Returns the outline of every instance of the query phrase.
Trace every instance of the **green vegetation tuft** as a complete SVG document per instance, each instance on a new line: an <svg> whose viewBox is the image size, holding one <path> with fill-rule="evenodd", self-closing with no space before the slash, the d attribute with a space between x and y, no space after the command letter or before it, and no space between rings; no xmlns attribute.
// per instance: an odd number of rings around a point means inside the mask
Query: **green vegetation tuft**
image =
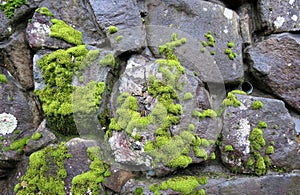
<svg viewBox="0 0 300 195"><path fill-rule="evenodd" d="M259 128L255 128L251 131L249 139L251 144L251 147L256 150L260 150L262 148L260 147L264 147L266 143L264 137L263 138L263 133L261 129Z"/></svg>
<svg viewBox="0 0 300 195"><path fill-rule="evenodd" d="M24 148L27 143L29 139L29 137L25 136L27 137L25 137L21 139L15 140L10 146L10 150L17 150L19 154L23 153Z"/></svg>
<svg viewBox="0 0 300 195"><path fill-rule="evenodd" d="M230 152L234 150L232 146L233 145L226 145L224 148L225 152Z"/></svg>
<svg viewBox="0 0 300 195"><path fill-rule="evenodd" d="M7 83L8 81L5 75L4 74L0 74L0 83Z"/></svg>
<svg viewBox="0 0 300 195"><path fill-rule="evenodd" d="M117 32L118 32L118 28L115 26L109 26L108 31L109 34L113 34Z"/></svg>
<svg viewBox="0 0 300 195"><path fill-rule="evenodd" d="M239 107L241 104L242 103L238 100L237 99L235 95L233 94L235 93L229 92L226 99L223 100L223 105L227 106L231 106L233 105L235 107ZM234 92L237 92L235 89Z"/></svg>
<svg viewBox="0 0 300 195"><path fill-rule="evenodd" d="M253 110L257 110L263 108L263 103L261 101L257 100L255 100L252 104L252 108Z"/></svg>
<svg viewBox="0 0 300 195"><path fill-rule="evenodd" d="M266 122L260 120L257 126L259 128L267 128L268 126Z"/></svg>
<svg viewBox="0 0 300 195"><path fill-rule="evenodd" d="M271 145L267 147L265 153L268 154L274 154L275 150L274 152L274 146Z"/></svg>
<svg viewBox="0 0 300 195"><path fill-rule="evenodd" d="M192 93L190 92L188 92L184 94L184 100L191 100L193 97Z"/></svg>
<svg viewBox="0 0 300 195"><path fill-rule="evenodd" d="M5 14L7 18L11 19L14 15L14 13L15 9L19 8L24 4L26 3L26 0L4 0L6 1L1 1L0 8L0 10L4 11Z"/></svg>
<svg viewBox="0 0 300 195"><path fill-rule="evenodd" d="M110 54L107 54L104 58L99 61L99 64L102 66L107 66L114 67L116 66L116 62L114 57L112 53L108 53Z"/></svg>
<svg viewBox="0 0 300 195"><path fill-rule="evenodd" d="M53 16L54 16L52 12L51 13L47 7L40 7L42 8L37 8L35 12L41 13L43 15L52 17Z"/></svg>
<svg viewBox="0 0 300 195"><path fill-rule="evenodd" d="M120 42L123 38L124 37L120 35L116 37L116 39L117 43L121 43Z"/></svg>
<svg viewBox="0 0 300 195"><path fill-rule="evenodd" d="M142 187L137 187L134 192L133 195L144 195L144 188Z"/></svg>
<svg viewBox="0 0 300 195"><path fill-rule="evenodd" d="M82 33L67 24L62 20L60 20L53 18L55 19L51 19L51 23L53 24L50 29L51 29L50 36L56 38L61 39L71 44L77 45L81 45L82 43Z"/></svg>
<svg viewBox="0 0 300 195"><path fill-rule="evenodd" d="M39 132L37 132L35 133L31 136L32 141L33 140L39 140L42 136L43 135Z"/></svg>
<svg viewBox="0 0 300 195"><path fill-rule="evenodd" d="M58 147L50 146L47 147L42 150L32 153L29 158L30 162L29 161L29 166L27 170L25 175L24 175L19 179L20 183L17 184L14 189L17 195L30 194L40 193L41 194L65 194L64 187L65 189L64 183L64 179L67 177L67 173L64 167L64 162L66 158L71 158L72 156L68 151L67 147L61 142ZM23 188L21 185L22 182Z"/></svg>

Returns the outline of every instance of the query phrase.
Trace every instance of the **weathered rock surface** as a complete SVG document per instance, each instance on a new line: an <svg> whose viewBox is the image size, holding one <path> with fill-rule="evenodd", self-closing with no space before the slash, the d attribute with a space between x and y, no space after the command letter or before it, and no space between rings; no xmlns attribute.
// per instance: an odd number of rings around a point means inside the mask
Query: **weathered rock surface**
<svg viewBox="0 0 300 195"><path fill-rule="evenodd" d="M299 1L291 0L287 1L275 0L259 0L257 4L258 16L257 14L258 19L257 26L259 31L265 31L266 34L292 31L296 31L300 29L300 13L299 9L300 5Z"/></svg>
<svg viewBox="0 0 300 195"><path fill-rule="evenodd" d="M223 116L224 120L222 135L222 144L220 147L223 162L229 166L233 170L238 172L249 173L255 170L249 167L249 158L253 158L252 153L259 152L261 156L269 156L271 163L270 168L283 169L290 171L294 169L299 169L300 165L300 155L298 152L298 144L296 140L296 136L295 125L283 102L278 100L241 95L236 95L237 99L241 102L241 106L237 107L230 106L226 108ZM254 134L255 128L261 129L263 133L262 135L265 143L261 144L261 148L259 150L253 143L258 141L259 134ZM257 110L252 108L253 102L260 101L263 103L263 107ZM274 152L268 152L267 149L269 146L273 148ZM266 123L267 126L262 127L261 121ZM227 148L228 145L232 146L232 150Z"/></svg>
<svg viewBox="0 0 300 195"><path fill-rule="evenodd" d="M260 42L255 45L248 48L247 51L248 61L250 65L252 73L258 81L257 86L264 90L266 90L276 95L282 99L291 106L298 111L300 111L300 79L300 51L299 47L300 41L300 35L295 34L282 33L284 34L274 35Z"/></svg>
<svg viewBox="0 0 300 195"><path fill-rule="evenodd" d="M186 61L189 66L199 66L199 60L201 63L200 67L197 72L204 74L201 68L204 67L211 67L214 72L220 71L223 78L219 80L215 80L214 82L237 83L243 76L243 70L241 52L241 46L242 42L239 30L238 16L234 11L219 5L208 2L192 0L194 1L178 1L152 2L148 4L149 10L149 15L147 19L147 37L148 45L153 48L153 52L157 54L157 50L158 46L168 41L171 34L174 33L178 33L179 37L187 37L187 44L182 46L182 52L177 51L179 60ZM205 36L205 34L210 31L215 39L215 43L214 47L207 46L204 53L201 52L202 45L202 41L209 42ZM231 49L238 54L232 61L224 52L229 41L235 42L235 46ZM211 51L215 51L212 61L203 54L210 53ZM216 63L216 67L212 65Z"/></svg>
<svg viewBox="0 0 300 195"><path fill-rule="evenodd" d="M11 74L13 75L16 80L20 82L20 83L24 89L32 89L33 87L32 63L32 52L30 51L30 47L27 45L25 36L25 32L21 32L17 31L11 36L9 41L4 44L0 45L0 59L4 60L3 61L3 65L2 63L1 66L6 67Z"/></svg>

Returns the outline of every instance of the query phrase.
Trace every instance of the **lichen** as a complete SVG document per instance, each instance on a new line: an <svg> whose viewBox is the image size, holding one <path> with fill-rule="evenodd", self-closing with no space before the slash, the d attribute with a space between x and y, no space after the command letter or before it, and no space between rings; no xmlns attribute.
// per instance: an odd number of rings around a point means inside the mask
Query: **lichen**
<svg viewBox="0 0 300 195"><path fill-rule="evenodd" d="M54 37L60 39L61 39L71 44L77 45L81 45L82 43L82 33L67 24L62 20L60 20L53 18L55 19L51 19L51 23L53 24L50 29L51 30L50 35L50 37Z"/></svg>
<svg viewBox="0 0 300 195"><path fill-rule="evenodd" d="M0 83L7 83L8 81L5 75L4 74L0 74Z"/></svg>
<svg viewBox="0 0 300 195"><path fill-rule="evenodd" d="M14 115L13 115L9 113L5 113L5 112L0 114L0 134L1 134L5 135L11 133L17 128L18 122Z"/></svg>
<svg viewBox="0 0 300 195"><path fill-rule="evenodd" d="M29 158L30 162L29 161L29 166L27 170L25 175L24 175L18 180L21 182L16 185L14 190L17 195L33 194L37 193L38 194L66 194L64 190L64 180L67 176L67 173L64 167L64 162L66 158L72 157L70 153L68 153L67 147L61 142L57 147L51 146L46 147L42 150L32 153Z"/></svg>

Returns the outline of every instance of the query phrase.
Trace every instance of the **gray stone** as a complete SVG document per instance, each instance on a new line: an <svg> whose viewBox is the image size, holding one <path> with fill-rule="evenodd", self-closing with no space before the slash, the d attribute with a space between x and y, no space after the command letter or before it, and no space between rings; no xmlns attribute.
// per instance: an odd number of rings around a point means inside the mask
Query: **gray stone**
<svg viewBox="0 0 300 195"><path fill-rule="evenodd" d="M300 35L295 34L282 33L284 34L274 35L258 43L254 46L248 48L246 52L248 60L251 70L257 81L255 84L260 88L274 94L282 99L291 106L298 111L300 111L300 79L300 51L299 47L300 41Z"/></svg>
<svg viewBox="0 0 300 195"><path fill-rule="evenodd" d="M291 31L299 31L300 27L300 12L299 10L300 6L300 2L296 0L283 1L281 0L259 0L257 3L257 13L258 11L257 17L258 17L256 21L258 30L265 32L267 34L284 32Z"/></svg>
<svg viewBox="0 0 300 195"><path fill-rule="evenodd" d="M259 152L262 157L269 156L272 164L270 168L279 169L283 169L288 171L300 168L300 155L298 152L298 144L296 140L296 136L295 125L283 102L279 100L243 95L236 95L237 99L241 102L241 106L237 107L230 106L226 108L224 114L223 113L224 121L222 135L222 144L220 147L222 158L222 160L231 170L246 173L253 173L253 169L248 167L247 164L250 155L253 157L253 151ZM263 121L267 124L267 128L261 128L263 133L263 137L265 141L265 146L263 146L258 150L254 148L250 141L250 135L254 128L258 127L259 121ZM252 103L257 100L263 102L263 108L256 110L252 108ZM265 151L268 146L272 146L273 141L274 154L267 154ZM233 150L229 151L225 149L228 144L232 146Z"/></svg>
<svg viewBox="0 0 300 195"><path fill-rule="evenodd" d="M10 40L4 44L0 45L0 59L3 59L3 64L0 66L5 66L8 70L14 77L20 83L24 89L32 89L33 87L32 62L32 53L29 46L26 43L25 33L21 31L17 31L12 35L10 36Z"/></svg>
<svg viewBox="0 0 300 195"><path fill-rule="evenodd" d="M138 7L133 0L105 1L107 0L89 0L89 3L93 12L95 16L95 20L99 26L102 31L105 32L107 37L110 41L112 47L120 53L128 51L141 51L141 49L145 47L146 41L146 33L144 29ZM111 34L108 32L109 26L115 26L118 28L118 32ZM117 36L122 36L121 40L117 42Z"/></svg>
<svg viewBox="0 0 300 195"><path fill-rule="evenodd" d="M46 120L43 120L39 127L37 129L33 134L34 135L35 133L39 133L41 134L41 138L34 140L30 139L27 144L26 146L26 150L25 151L26 155L30 155L30 154L43 148L49 145L55 143L53 142L57 141L56 136L51 132L50 132L46 126Z"/></svg>
<svg viewBox="0 0 300 195"><path fill-rule="evenodd" d="M181 48L180 50L176 51L178 57L184 66L194 66L199 75L203 74L207 76L203 81L224 82L227 84L234 83L238 83L243 76L242 55L241 57L242 47L242 40L239 32L240 28L238 20L238 15L233 11L220 5L204 1L198 1L194 0L190 1L169 1L159 2L151 1L147 3L149 14L146 24L148 45L157 56L158 52L157 47L169 41L172 33L177 33L179 38L185 37L187 41ZM204 36L209 30L215 39L215 46L213 47L207 46L205 53L201 52L202 45L202 41L208 42L207 38ZM238 54L234 60L230 60L228 56L224 53L227 46L228 41L232 41L236 44L232 50ZM211 56L210 52L215 50L215 55ZM215 77L220 74L222 76ZM215 72L212 74L209 72Z"/></svg>

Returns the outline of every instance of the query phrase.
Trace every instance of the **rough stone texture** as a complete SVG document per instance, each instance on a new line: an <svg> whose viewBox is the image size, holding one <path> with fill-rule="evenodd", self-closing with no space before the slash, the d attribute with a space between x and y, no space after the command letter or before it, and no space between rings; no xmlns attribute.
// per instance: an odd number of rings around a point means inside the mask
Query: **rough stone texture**
<svg viewBox="0 0 300 195"><path fill-rule="evenodd" d="M283 102L279 100L241 95L236 95L237 99L241 101L241 106L237 107L227 107L223 115L224 121L222 135L222 144L220 147L223 162L228 165L231 169L246 173L252 171L247 169L247 161L251 151L251 144L249 138L251 131L258 125L259 121L263 121L267 123L268 128L262 128L264 138L267 145L260 150L261 155L265 156L265 148L270 145L270 142L274 141L274 147L275 153L270 155L269 156L271 160L272 166L279 168L283 168L288 171L300 168L300 155L298 152L298 144L296 140L296 136L295 125ZM263 103L263 108L254 111L251 106L256 99ZM230 152L225 151L226 145L232 145L234 151Z"/></svg>
<svg viewBox="0 0 300 195"><path fill-rule="evenodd" d="M11 36L9 41L7 43L0 45L0 59L3 59L3 64L0 64L2 66L6 67L10 73L14 76L15 79L19 81L22 86L26 89L32 89L33 87L32 63L32 52L31 52L29 47L26 43L25 33L21 31L17 31Z"/></svg>
<svg viewBox="0 0 300 195"><path fill-rule="evenodd" d="M257 18L258 16L257 24L258 30L263 31L267 34L273 33L277 33L291 31L299 31L300 27L300 12L299 10L300 6L300 2L296 0L288 0L284 1L280 0L259 0L257 3L257 13L258 11Z"/></svg>
<svg viewBox="0 0 300 195"><path fill-rule="evenodd" d="M257 86L264 90L268 90L282 99L295 109L300 112L300 43L300 35L284 33L282 34L272 36L265 40L258 43L254 46L249 47L246 52L251 69L253 74L257 80Z"/></svg>
<svg viewBox="0 0 300 195"><path fill-rule="evenodd" d="M141 17L138 8L135 4L133 0L105 1L107 0L89 0L89 3L93 12L95 16L95 20L98 24L100 29L106 33L107 37L110 41L112 47L116 50L121 53L131 51L139 51L145 47L146 41L146 34L143 26ZM110 26L115 26L118 28L118 32L111 35L107 32ZM116 36L123 36L122 40L118 43L116 40Z"/></svg>
<svg viewBox="0 0 300 195"><path fill-rule="evenodd" d="M30 155L30 154L43 148L49 145L55 143L53 142L57 141L56 136L51 132L49 130L46 126L46 120L43 120L39 127L37 129L33 134L37 133L38 131L41 135L41 138L37 140L34 140L30 139L27 144L26 146L26 150L25 151L26 155Z"/></svg>
<svg viewBox="0 0 300 195"><path fill-rule="evenodd" d="M153 51L157 54L157 50L158 46L166 42L170 41L170 37L172 33L178 33L178 38L186 37L187 43L181 47L183 52L177 51L179 59L183 62L183 65L201 67L199 72L206 75L208 70L223 75L217 78L221 80L214 80L214 82L237 83L243 76L243 70L241 53L241 49L242 40L239 31L238 15L234 11L219 5L208 2L192 0L193 1L174 1L154 2L148 3L149 11L149 15L147 18L147 37L148 45L152 47ZM216 41L214 48L207 46L204 54L200 51L202 47L201 41L208 41L204 35L210 30ZM235 44L233 51L237 53L237 57L233 60L229 59L224 52L227 47L228 41L233 41ZM217 53L211 58L207 58L212 49ZM200 70L203 66L205 71ZM211 69L206 68L211 66Z"/></svg>

